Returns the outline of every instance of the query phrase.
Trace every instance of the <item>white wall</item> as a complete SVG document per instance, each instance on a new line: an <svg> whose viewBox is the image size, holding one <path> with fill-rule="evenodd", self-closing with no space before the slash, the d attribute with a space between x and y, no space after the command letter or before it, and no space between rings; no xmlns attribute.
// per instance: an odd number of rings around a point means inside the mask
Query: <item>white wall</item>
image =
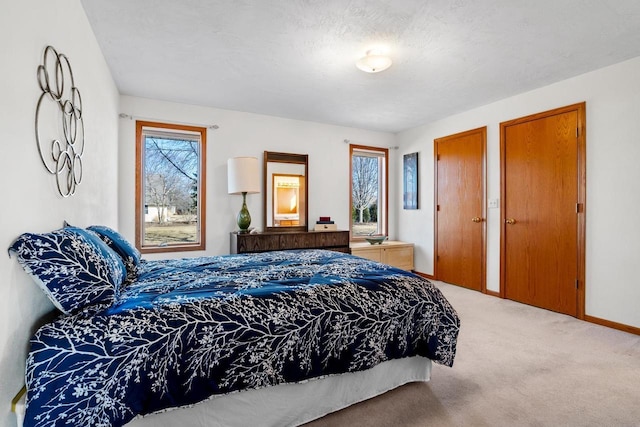
<svg viewBox="0 0 640 427"><path fill-rule="evenodd" d="M636 218L640 205L640 168L638 164L640 157L640 57L567 80L400 133L397 138L400 146L399 165L403 154L420 151L420 191L421 209L417 211L398 210L398 238L416 242L416 270L429 274L433 274L434 228L433 205L434 196L433 139L487 125L487 198L500 198L499 124L504 121L563 106L586 101L587 190L586 199L586 314L592 316L640 328L640 280L637 273L640 260L640 223ZM487 228L487 289L499 291L500 245L500 209L488 209Z"/></svg>
<svg viewBox="0 0 640 427"><path fill-rule="evenodd" d="M0 18L0 57L2 61L0 76L0 132L2 136L0 156L1 181L0 248L8 248L15 238L23 232L45 232L61 227L64 220L81 226L98 223L117 225L117 117L119 96L79 1L20 0L3 2ZM65 199L58 195L54 176L45 171L36 146L34 127L35 106L41 93L35 75L46 45L51 45L69 57L76 84L82 95L85 130L84 177L76 195ZM15 426L15 417L10 411L10 401L24 383L24 369L29 339L38 319L54 308L37 286L23 271L14 258L10 259L5 255L0 258L0 426ZM49 122L52 118L42 117L43 122Z"/></svg>
<svg viewBox="0 0 640 427"><path fill-rule="evenodd" d="M346 138L355 144L388 147L395 145L395 134L377 132L226 110L121 96L120 112L134 117L134 119L120 119L119 182L119 221L120 231L133 242L135 234L135 120L165 121L206 126L215 124L219 126L218 130L207 129L207 186L206 251L168 254L145 255L150 259L185 256L212 255L229 253L229 233L237 228L236 217L242 205L241 196L227 195L227 158L239 156L256 156L262 165L263 151L289 152L309 155L309 220L312 225L319 216L331 216L340 229L349 229L349 145L343 142ZM262 194L247 195L247 203L252 219L251 227L263 228ZM394 187L397 150L390 150L390 187ZM391 200L389 228L392 239L396 228L395 210Z"/></svg>

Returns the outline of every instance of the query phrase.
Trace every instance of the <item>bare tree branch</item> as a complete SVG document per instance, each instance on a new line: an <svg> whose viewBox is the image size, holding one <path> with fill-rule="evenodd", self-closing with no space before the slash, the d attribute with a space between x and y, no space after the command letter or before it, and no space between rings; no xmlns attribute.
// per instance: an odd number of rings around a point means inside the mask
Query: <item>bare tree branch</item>
<svg viewBox="0 0 640 427"><path fill-rule="evenodd" d="M352 199L353 207L359 211L359 222L363 222L363 212L372 204L378 200L378 159L374 157L362 156L353 155L352 160Z"/></svg>

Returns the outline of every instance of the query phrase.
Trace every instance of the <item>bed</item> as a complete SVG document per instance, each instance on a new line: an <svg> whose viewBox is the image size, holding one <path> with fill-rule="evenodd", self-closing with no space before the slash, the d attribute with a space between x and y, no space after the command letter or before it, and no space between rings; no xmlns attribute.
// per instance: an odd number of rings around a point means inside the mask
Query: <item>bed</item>
<svg viewBox="0 0 640 427"><path fill-rule="evenodd" d="M431 361L449 366L453 364L460 322L454 309L430 282L409 272L346 254L322 250L279 251L251 254L145 261L125 239L109 227L96 226L85 229L69 227L43 234L23 233L9 249L63 314L40 328L32 338L26 366L27 393L24 426L100 425L158 425L163 415L170 426L185 411L190 414L186 425L242 425L233 401L262 403L266 414L282 413L286 418L256 418L264 425L296 425L413 380L428 380ZM338 395L335 390L343 390L344 396L324 405L322 396ZM285 407L297 407L297 413L285 414Z"/></svg>

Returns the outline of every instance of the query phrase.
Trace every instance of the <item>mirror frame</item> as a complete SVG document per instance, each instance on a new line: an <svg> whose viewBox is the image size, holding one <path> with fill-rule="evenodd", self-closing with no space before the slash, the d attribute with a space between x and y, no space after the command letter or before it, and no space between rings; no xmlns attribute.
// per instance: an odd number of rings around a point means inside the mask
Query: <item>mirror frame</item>
<svg viewBox="0 0 640 427"><path fill-rule="evenodd" d="M309 224L308 219L308 189L309 185L308 174L308 154L297 154L276 152L264 151L263 178L263 230L266 232L272 232L276 231L283 232L308 231ZM268 163L280 163L299 164L304 165L305 186L304 191L304 225L296 226L269 226L267 223L267 209L271 208L270 200L268 200L268 186L270 186L272 181L271 176L268 176ZM273 211L271 217L275 217ZM273 188L270 193L273 194Z"/></svg>

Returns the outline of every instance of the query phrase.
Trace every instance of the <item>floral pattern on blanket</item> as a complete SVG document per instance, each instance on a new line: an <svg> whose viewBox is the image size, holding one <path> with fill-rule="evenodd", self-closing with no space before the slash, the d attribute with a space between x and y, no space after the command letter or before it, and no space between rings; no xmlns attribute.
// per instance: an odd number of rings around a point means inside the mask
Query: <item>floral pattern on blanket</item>
<svg viewBox="0 0 640 427"><path fill-rule="evenodd" d="M28 400L25 426L87 425L100 426L122 425L138 415L195 403L216 394L303 380L320 376L367 369L385 360L420 355L449 366L453 364L459 327L457 314L436 287L423 278L389 266L334 252L314 250L142 262L138 269L138 280L125 288L114 306L93 316L65 316L41 328L32 339L27 365Z"/></svg>

